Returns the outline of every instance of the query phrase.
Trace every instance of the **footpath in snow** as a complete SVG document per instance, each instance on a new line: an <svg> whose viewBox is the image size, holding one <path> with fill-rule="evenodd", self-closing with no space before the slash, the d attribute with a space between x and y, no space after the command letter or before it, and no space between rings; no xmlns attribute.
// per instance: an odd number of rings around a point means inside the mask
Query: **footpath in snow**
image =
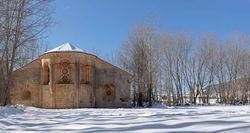
<svg viewBox="0 0 250 133"><path fill-rule="evenodd" d="M250 106L198 106L176 107L151 108L135 109L132 108L128 109L62 109L58 110L52 109L42 109L18 105L5 107L0 107L0 132L14 132L18 133L23 132L75 132L77 133L86 132L138 132L143 133L148 132L152 133L161 132L229 132L235 133L236 132L242 133L243 132L250 133Z"/></svg>

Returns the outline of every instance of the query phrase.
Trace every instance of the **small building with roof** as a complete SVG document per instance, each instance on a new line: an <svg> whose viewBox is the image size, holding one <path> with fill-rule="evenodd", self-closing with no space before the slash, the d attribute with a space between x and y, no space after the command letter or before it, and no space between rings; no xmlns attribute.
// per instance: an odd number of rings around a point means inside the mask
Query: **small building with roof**
<svg viewBox="0 0 250 133"><path fill-rule="evenodd" d="M130 84L131 74L101 59L95 55L85 52L69 43L66 43L58 47L48 51L43 54L37 59L17 70L13 72L10 93L11 104L21 104L43 108L105 108L130 107Z"/></svg>

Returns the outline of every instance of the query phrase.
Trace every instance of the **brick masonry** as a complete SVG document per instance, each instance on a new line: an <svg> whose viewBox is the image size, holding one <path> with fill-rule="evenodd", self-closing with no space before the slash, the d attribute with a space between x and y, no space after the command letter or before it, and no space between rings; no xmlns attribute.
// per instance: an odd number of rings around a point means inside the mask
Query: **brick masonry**
<svg viewBox="0 0 250 133"><path fill-rule="evenodd" d="M107 108L130 107L130 83L131 75L125 71L101 59L94 55L81 52L50 52L42 55L37 59L14 72L12 76L11 97L11 104L23 104L43 108L89 108L94 107L99 108Z"/></svg>

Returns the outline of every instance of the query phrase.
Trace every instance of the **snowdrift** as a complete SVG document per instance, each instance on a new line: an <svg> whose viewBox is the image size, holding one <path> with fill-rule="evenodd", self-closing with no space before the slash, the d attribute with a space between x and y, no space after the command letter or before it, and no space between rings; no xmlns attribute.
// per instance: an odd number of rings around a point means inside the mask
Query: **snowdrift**
<svg viewBox="0 0 250 133"><path fill-rule="evenodd" d="M13 106L0 107L0 132L20 133L21 132L59 132L57 133L66 132L119 132L155 132L153 133L162 132L242 132L250 133L250 106L187 106L169 107L162 105L154 105L154 108L107 109L54 109L42 109L20 105L11 105Z"/></svg>

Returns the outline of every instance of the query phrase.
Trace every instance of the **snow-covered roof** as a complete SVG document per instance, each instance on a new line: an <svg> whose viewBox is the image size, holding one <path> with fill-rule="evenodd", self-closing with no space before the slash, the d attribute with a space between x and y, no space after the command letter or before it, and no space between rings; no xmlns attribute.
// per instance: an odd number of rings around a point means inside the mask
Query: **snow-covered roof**
<svg viewBox="0 0 250 133"><path fill-rule="evenodd" d="M68 43L65 43L55 48L45 52L45 53L56 52L65 52L69 51L70 53L70 51L77 52L84 52L82 49L78 48L71 44L67 42Z"/></svg>
<svg viewBox="0 0 250 133"><path fill-rule="evenodd" d="M89 52L86 52L82 50L83 49L78 48L70 43L67 42L53 49L49 50L44 53L45 54L53 52L80 52L94 56L98 57L94 54ZM113 64L106 61L104 62L106 62L118 68L119 69L120 69L130 74L129 72L122 69ZM104 61L104 60L100 58L98 59L100 59Z"/></svg>

